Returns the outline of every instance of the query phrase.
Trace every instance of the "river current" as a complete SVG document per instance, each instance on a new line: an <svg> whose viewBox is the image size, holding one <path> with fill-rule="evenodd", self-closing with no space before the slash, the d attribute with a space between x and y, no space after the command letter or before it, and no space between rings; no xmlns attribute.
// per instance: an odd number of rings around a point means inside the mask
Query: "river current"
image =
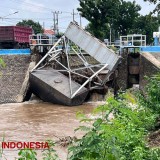
<svg viewBox="0 0 160 160"><path fill-rule="evenodd" d="M82 133L73 131L80 125L79 121L76 117L76 113L80 111L86 114L90 114L93 109L99 104L95 103L86 103L82 105L78 106L74 106L70 107L41 102L36 102L33 101L29 102L22 103L2 104L0 106L0 115L1 119L0 128L0 137L2 143L3 137L5 142L7 141L14 142L35 142L39 141L43 142L49 139L56 141L60 138L67 137L67 136L74 137L74 136L78 137L82 135ZM4 156L7 160L15 160L15 157L19 157L17 156L18 150L13 150L9 149L9 150L3 150ZM67 151L66 147L58 146L55 147L61 160L65 160L67 156ZM40 154L38 159L41 160Z"/></svg>

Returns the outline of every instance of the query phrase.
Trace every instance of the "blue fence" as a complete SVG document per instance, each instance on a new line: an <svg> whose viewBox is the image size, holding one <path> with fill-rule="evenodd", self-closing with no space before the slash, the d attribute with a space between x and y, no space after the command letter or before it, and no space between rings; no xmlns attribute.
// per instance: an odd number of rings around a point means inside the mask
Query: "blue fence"
<svg viewBox="0 0 160 160"><path fill-rule="evenodd" d="M31 53L30 49L0 49L0 55L29 55Z"/></svg>
<svg viewBox="0 0 160 160"><path fill-rule="evenodd" d="M141 47L140 50L142 52L160 52L160 46L148 46L144 47Z"/></svg>

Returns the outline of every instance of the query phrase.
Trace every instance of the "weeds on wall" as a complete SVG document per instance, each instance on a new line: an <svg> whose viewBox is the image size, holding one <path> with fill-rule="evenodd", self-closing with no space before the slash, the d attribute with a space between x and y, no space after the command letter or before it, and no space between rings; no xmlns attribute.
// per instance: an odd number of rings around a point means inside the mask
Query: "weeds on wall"
<svg viewBox="0 0 160 160"><path fill-rule="evenodd" d="M3 69L6 65L2 58L0 58L0 67L3 67ZM2 73L1 72L0 70L0 77Z"/></svg>
<svg viewBox="0 0 160 160"><path fill-rule="evenodd" d="M5 67L6 65L2 58L0 58L0 65L1 67Z"/></svg>

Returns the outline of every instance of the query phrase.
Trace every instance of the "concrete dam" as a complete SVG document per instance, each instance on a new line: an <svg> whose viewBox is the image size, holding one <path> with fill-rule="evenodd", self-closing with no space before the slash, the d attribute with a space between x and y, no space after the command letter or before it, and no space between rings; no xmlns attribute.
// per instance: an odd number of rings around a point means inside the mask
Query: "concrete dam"
<svg viewBox="0 0 160 160"><path fill-rule="evenodd" d="M120 89L124 90L131 87L135 84L139 84L142 91L147 82L143 76L150 76L160 71L160 52L153 53L143 52L144 53L130 54L124 50L121 55L115 53L104 44L89 33L85 31L80 27L73 23L70 23L65 33L54 45L36 64L35 60L40 56L36 53L28 54L30 53L14 54L11 53L7 54L1 54L1 57L7 66L4 67L0 66L1 75L0 80L1 91L0 94L0 103L22 102L23 101L28 100L32 93L39 97L44 101L66 105L72 106L73 105L79 105L86 101L90 95L95 92L105 95L109 87L113 87L116 93ZM62 48L57 48L58 44L63 44Z"/></svg>

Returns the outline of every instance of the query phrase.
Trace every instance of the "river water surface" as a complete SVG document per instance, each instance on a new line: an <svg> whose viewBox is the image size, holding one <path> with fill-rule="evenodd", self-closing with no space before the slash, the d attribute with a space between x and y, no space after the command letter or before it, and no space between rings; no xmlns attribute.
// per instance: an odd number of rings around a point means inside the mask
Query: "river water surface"
<svg viewBox="0 0 160 160"><path fill-rule="evenodd" d="M77 137L82 135L82 133L75 133L74 131L80 124L76 117L76 112L81 111L86 114L90 114L93 109L97 106L97 103L87 103L80 106L70 107L41 102L39 103L28 102L26 103L22 103L2 104L0 106L0 115L1 119L0 126L0 136L1 140L4 136L4 141L21 142L32 142L41 141L43 142L49 139L55 140L59 139L55 137L63 138L64 137L71 136L71 137L75 136ZM11 150L4 150L4 153L7 160L14 160L17 155L18 151L9 149ZM57 152L61 159L61 160L65 160L67 155L67 149L60 146L56 147ZM39 157L38 160L42 158Z"/></svg>

